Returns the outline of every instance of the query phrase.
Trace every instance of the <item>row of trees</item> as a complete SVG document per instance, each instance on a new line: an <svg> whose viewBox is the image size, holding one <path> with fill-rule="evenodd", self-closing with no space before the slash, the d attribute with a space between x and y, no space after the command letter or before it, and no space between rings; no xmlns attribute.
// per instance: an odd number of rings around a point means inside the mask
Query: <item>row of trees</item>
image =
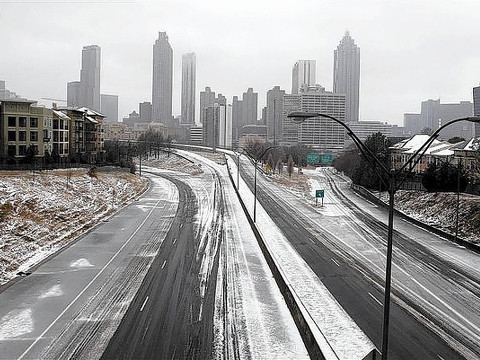
<svg viewBox="0 0 480 360"><path fill-rule="evenodd" d="M268 142L264 143L257 140L249 141L244 148L247 154L253 158L264 163L265 167L268 172L274 172L282 173L286 165L286 172L291 176L296 165L298 169L306 166L307 164L306 158L308 153L312 152L312 147L298 145L285 147L275 146Z"/></svg>

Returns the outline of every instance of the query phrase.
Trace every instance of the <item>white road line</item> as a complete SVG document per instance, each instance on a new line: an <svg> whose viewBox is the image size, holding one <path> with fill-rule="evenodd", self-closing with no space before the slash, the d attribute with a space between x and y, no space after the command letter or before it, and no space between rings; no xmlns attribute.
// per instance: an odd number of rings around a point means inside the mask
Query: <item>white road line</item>
<svg viewBox="0 0 480 360"><path fill-rule="evenodd" d="M374 295L369 292L368 295L373 299L381 306L383 306L382 302L379 301Z"/></svg>
<svg viewBox="0 0 480 360"><path fill-rule="evenodd" d="M177 238L174 238L173 243L174 246L177 240Z"/></svg>
<svg viewBox="0 0 480 360"><path fill-rule="evenodd" d="M142 222L127 240L120 248L111 258L98 273L69 304L53 321L36 339L19 357L18 360L23 359L27 354L45 335L58 321L73 305L85 292L101 275L105 270L115 259L125 247L126 247L136 234L149 218L153 212L153 211L162 200L158 200L155 206L148 214Z"/></svg>
<svg viewBox="0 0 480 360"><path fill-rule="evenodd" d="M163 269L165 266L167 261L165 260L162 265L161 269Z"/></svg>
<svg viewBox="0 0 480 360"><path fill-rule="evenodd" d="M333 258L330 259L338 266L336 267L340 267L340 264Z"/></svg>
<svg viewBox="0 0 480 360"><path fill-rule="evenodd" d="M418 292L411 290L409 286L403 284L401 280L398 280L397 287L412 295L412 296L420 301L422 301L428 306L435 309L440 315L454 323L464 331L475 337L480 333L480 327L471 321L465 316L451 306L439 296L420 282L406 270L401 267L402 266L392 261L392 269L397 269L404 274L406 278L414 283L425 292L457 317L474 329L474 331L470 330L463 324L441 309L437 306L432 304L432 301L426 298L425 295L421 296ZM356 254L355 258L362 258L380 273L385 272L382 268L365 255L362 252L346 242L339 237L316 222L314 223L320 228L321 228L332 237L338 239L343 245L352 250L352 254ZM372 244L368 242L367 243L377 254L386 259L386 255L383 253ZM351 224L347 225L356 233L363 238L363 235L358 232Z"/></svg>
<svg viewBox="0 0 480 360"><path fill-rule="evenodd" d="M315 244L315 240L311 238L309 238L310 241L314 244Z"/></svg>
<svg viewBox="0 0 480 360"><path fill-rule="evenodd" d="M437 357L442 360L445 360L443 357L437 354Z"/></svg>
<svg viewBox="0 0 480 360"><path fill-rule="evenodd" d="M149 296L147 296L144 301L140 309L140 312L142 312L149 298Z"/></svg>

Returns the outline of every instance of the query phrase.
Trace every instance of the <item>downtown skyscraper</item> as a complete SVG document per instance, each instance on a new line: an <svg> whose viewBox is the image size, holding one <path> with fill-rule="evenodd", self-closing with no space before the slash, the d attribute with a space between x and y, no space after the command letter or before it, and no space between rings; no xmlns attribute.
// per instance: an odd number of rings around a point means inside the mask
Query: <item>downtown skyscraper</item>
<svg viewBox="0 0 480 360"><path fill-rule="evenodd" d="M341 41L334 53L334 72L333 93L346 94L346 112L345 117L346 121L359 121L359 93L360 71L360 48L355 44L348 31L347 31Z"/></svg>
<svg viewBox="0 0 480 360"><path fill-rule="evenodd" d="M101 111L100 77L101 57L101 48L97 45L91 45L87 46L84 46L82 52L82 67L80 73L80 81L69 82L67 85L67 105L73 107L79 108L84 106L97 111Z"/></svg>
<svg viewBox="0 0 480 360"><path fill-rule="evenodd" d="M195 53L187 53L182 56L182 82L181 105L181 124L195 124L195 104L196 82L196 58Z"/></svg>
<svg viewBox="0 0 480 360"><path fill-rule="evenodd" d="M314 86L316 83L316 60L298 60L294 65L292 71L292 94L299 94L300 90L304 85L309 86Z"/></svg>
<svg viewBox="0 0 480 360"><path fill-rule="evenodd" d="M153 69L152 92L152 121L157 122L170 123L172 119L172 95L173 73L173 51L171 46L170 46L166 32L159 32L159 36L154 45L153 46Z"/></svg>
<svg viewBox="0 0 480 360"><path fill-rule="evenodd" d="M82 51L82 67L80 75L80 88L83 105L89 108L97 111L101 111L100 100L100 75L101 53L101 48L97 45L91 45L89 46L85 46Z"/></svg>

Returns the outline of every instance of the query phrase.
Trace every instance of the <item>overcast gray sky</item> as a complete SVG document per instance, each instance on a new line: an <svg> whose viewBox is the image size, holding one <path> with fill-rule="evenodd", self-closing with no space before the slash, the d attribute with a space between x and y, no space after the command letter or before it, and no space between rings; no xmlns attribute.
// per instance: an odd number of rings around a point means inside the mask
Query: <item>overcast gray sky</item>
<svg viewBox="0 0 480 360"><path fill-rule="evenodd" d="M420 101L439 98L445 103L472 99L472 87L480 84L480 32L478 28L480 1L345 1L271 0L123 1L0 1L0 79L5 80L7 88L33 100L43 97L66 99L66 82L79 80L82 46L95 44L102 48L101 93L119 95L119 118L138 108L138 102L151 101L152 47L159 31L166 31L174 52L174 114L180 114L181 70L181 54L193 51L197 57L197 94L207 86L231 99L252 87L259 93L259 109L265 105L266 91L277 84L290 93L292 65L299 59L313 59L317 61L317 82L332 91L333 65L333 52L347 29L361 50L360 120L379 120L401 125L405 112L420 112Z"/></svg>

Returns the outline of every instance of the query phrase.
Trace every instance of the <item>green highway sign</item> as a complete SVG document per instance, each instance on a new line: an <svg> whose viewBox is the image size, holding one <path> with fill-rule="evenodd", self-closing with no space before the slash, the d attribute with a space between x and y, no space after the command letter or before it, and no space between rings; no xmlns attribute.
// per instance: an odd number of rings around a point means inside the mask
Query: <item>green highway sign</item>
<svg viewBox="0 0 480 360"><path fill-rule="evenodd" d="M324 190L316 190L316 195L317 199L319 197L323 198L324 196Z"/></svg>
<svg viewBox="0 0 480 360"><path fill-rule="evenodd" d="M307 163L311 165L329 165L332 163L333 159L333 154L329 153L308 153L306 157Z"/></svg>

